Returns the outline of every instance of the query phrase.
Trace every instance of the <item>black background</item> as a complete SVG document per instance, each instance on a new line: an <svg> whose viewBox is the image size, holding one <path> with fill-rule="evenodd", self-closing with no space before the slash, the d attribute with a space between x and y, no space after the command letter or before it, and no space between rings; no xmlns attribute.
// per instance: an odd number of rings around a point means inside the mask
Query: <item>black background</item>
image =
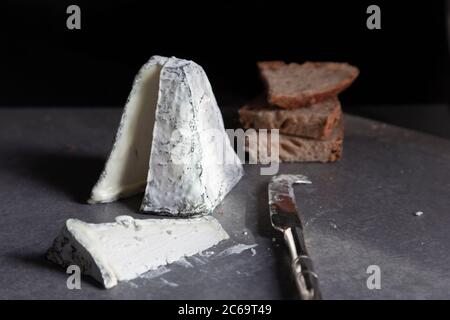
<svg viewBox="0 0 450 320"><path fill-rule="evenodd" d="M135 74L141 65L153 54L170 55L194 60L203 66L209 76L219 102L223 106L241 103L262 91L255 64L259 60L306 61L311 60L346 61L359 67L362 73L353 86L341 96L344 106L390 104L447 103L449 56L446 31L446 5L445 1L253 1L145 1L38 1L3 1L0 18L2 45L0 52L0 106L123 106ZM74 3L81 7L81 30L67 30L66 25L66 7ZM366 7L374 3L381 7L381 30L367 30L366 25Z"/></svg>

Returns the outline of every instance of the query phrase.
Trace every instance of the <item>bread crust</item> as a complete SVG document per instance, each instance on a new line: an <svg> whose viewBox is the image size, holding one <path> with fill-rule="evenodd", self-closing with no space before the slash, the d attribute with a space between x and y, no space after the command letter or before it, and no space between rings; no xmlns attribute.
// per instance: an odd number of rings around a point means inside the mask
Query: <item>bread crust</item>
<svg viewBox="0 0 450 320"><path fill-rule="evenodd" d="M322 140L326 139L332 134L333 130L339 122L342 115L341 106L339 100L334 96L323 101L305 108L299 108L292 110L282 109L271 105L267 102L266 98L262 95L239 109L240 122L245 129L253 128L256 129L279 129L281 134L292 135Z"/></svg>
<svg viewBox="0 0 450 320"><path fill-rule="evenodd" d="M359 74L359 69L347 63L325 62L306 62L302 64L294 63L287 64L282 61L265 61L257 63L262 78L267 88L269 102L282 108L291 109L304 107L324 100L332 96L336 96L352 84Z"/></svg>
<svg viewBox="0 0 450 320"><path fill-rule="evenodd" d="M287 135L279 134L279 162L333 162L338 160L342 157L343 151L343 146L344 132L343 121L340 121L339 125L334 128L332 136L325 140L317 140ZM255 148L255 146L246 141L246 150L249 154L250 161L261 163L268 163L272 153L275 143L271 137L270 131L268 131L267 140L262 142L258 143L259 147ZM260 139L259 133L255 133L258 139ZM267 149L264 149L265 145ZM263 149L261 150L261 145Z"/></svg>

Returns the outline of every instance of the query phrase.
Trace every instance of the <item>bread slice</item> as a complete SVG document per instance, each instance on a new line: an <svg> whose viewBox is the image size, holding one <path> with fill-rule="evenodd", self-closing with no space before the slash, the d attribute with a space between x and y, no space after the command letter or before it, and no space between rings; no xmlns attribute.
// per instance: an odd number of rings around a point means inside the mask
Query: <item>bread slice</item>
<svg viewBox="0 0 450 320"><path fill-rule="evenodd" d="M312 105L306 108L301 108L290 110L282 109L270 105L264 96L261 96L239 109L240 120L243 127L247 129L249 128L262 129L279 129L281 134L292 135L323 140L329 137L340 120L342 112L339 100L334 96L323 101Z"/></svg>
<svg viewBox="0 0 450 320"><path fill-rule="evenodd" d="M317 140L287 135L279 134L279 162L333 162L341 158L343 150L343 139L344 133L342 120L334 129L331 136L326 140ZM261 133L256 131L251 136L254 140L257 136L258 143L250 143L248 139L246 141L246 150L249 154L250 163L269 163L271 158L276 156L272 152L276 146L276 141L273 141L269 129L265 140ZM271 160L276 163L276 158Z"/></svg>
<svg viewBox="0 0 450 320"><path fill-rule="evenodd" d="M287 64L281 61L270 61L268 62L258 62L258 67L268 90L268 101L272 104L289 109L307 106L318 102L330 97L338 94L351 85L359 74L359 69L346 63L322 62L306 62L302 64L294 63Z"/></svg>

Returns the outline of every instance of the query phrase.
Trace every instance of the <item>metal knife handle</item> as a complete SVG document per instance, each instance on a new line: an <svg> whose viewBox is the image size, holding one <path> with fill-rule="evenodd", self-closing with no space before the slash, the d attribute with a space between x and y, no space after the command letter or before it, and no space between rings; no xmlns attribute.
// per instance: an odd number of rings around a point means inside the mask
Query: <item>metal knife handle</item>
<svg viewBox="0 0 450 320"><path fill-rule="evenodd" d="M292 263L292 268L297 288L299 292L300 299L305 300L317 300L321 299L317 274L314 271L312 261L307 252L303 235L303 230L300 226L298 227L289 228L284 231L284 237L290 252Z"/></svg>

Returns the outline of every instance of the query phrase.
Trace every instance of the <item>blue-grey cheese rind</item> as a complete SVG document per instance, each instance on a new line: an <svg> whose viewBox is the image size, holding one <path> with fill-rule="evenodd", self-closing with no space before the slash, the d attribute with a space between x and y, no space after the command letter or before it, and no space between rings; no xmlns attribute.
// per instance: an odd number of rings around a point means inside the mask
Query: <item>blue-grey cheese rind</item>
<svg viewBox="0 0 450 320"><path fill-rule="evenodd" d="M240 179L243 174L243 168L226 134L221 113L218 106L208 79L203 69L194 62L175 58L171 58L161 70L159 96L156 110L154 131L147 186L141 207L142 211L176 216L185 216L211 213ZM224 162L224 154L234 161ZM215 140L211 138L211 133L215 134ZM174 159L183 160L175 163Z"/></svg>

